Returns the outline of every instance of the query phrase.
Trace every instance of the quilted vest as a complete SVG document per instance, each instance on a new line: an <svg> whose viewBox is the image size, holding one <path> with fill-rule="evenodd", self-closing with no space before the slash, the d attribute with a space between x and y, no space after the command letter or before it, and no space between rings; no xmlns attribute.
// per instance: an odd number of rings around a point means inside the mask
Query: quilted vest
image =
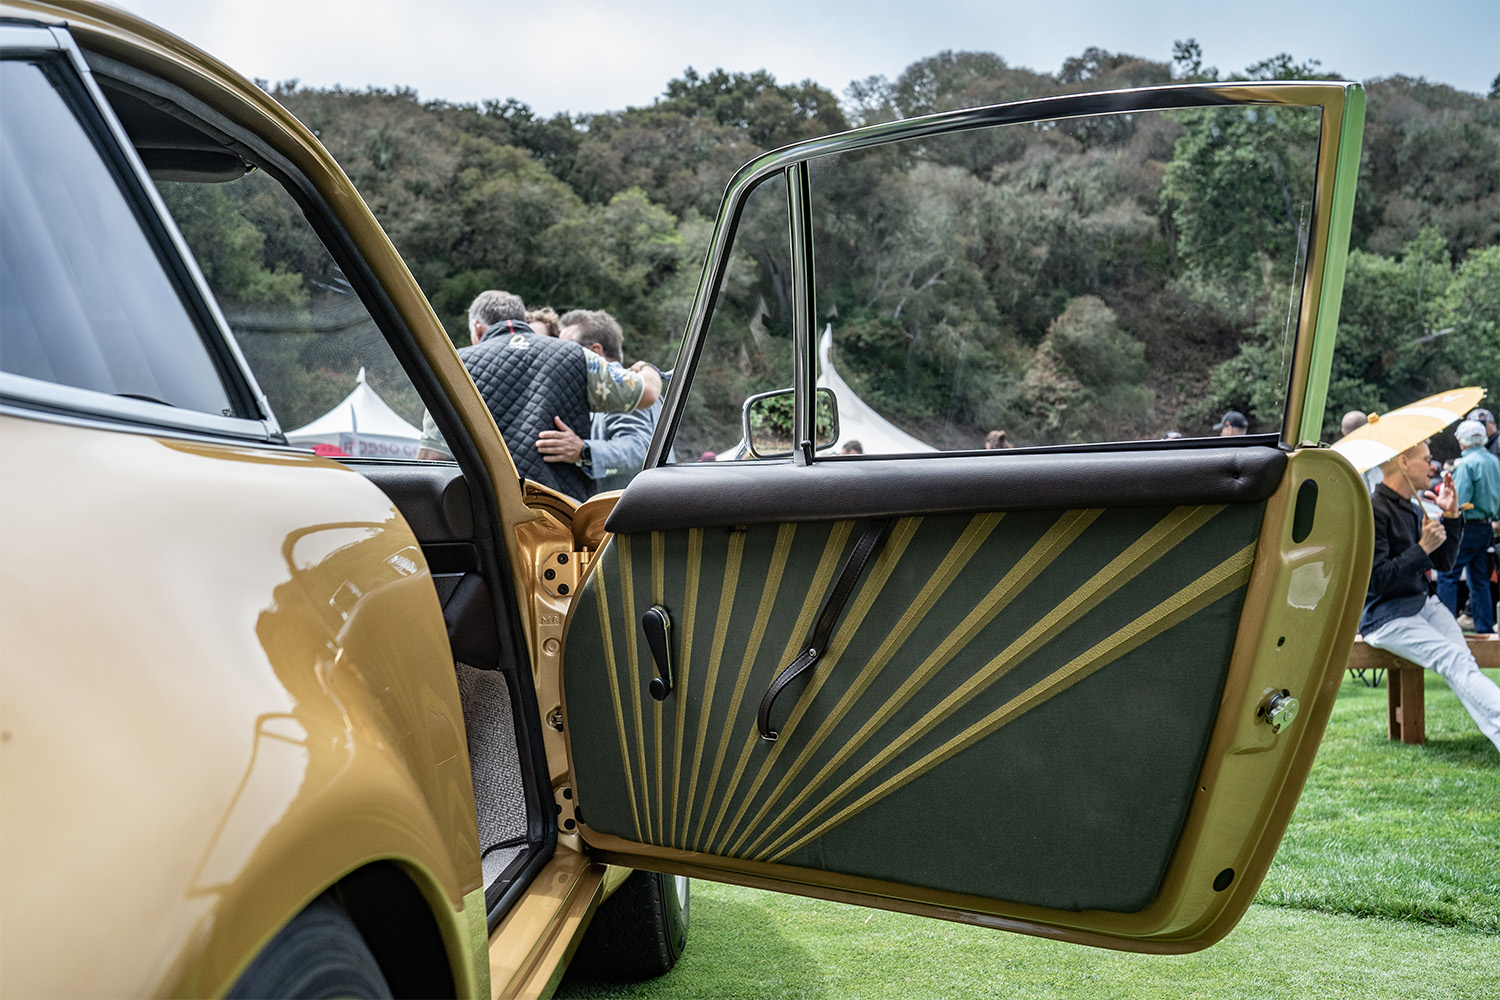
<svg viewBox="0 0 1500 1000"><path fill-rule="evenodd" d="M587 396L587 365L582 347L576 343L538 335L522 322L506 322L493 327L479 344L463 348L458 352L498 425L520 475L583 501L589 496L590 479L573 463L546 463L534 445L542 430L555 430L554 416L559 417L585 439L591 424Z"/></svg>

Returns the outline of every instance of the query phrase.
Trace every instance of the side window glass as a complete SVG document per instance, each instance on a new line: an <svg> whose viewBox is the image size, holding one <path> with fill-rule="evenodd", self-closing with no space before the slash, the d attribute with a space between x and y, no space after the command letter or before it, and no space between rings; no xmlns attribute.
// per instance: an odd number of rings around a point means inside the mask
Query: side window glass
<svg viewBox="0 0 1500 1000"><path fill-rule="evenodd" d="M1319 109L1260 105L1119 114L996 127L829 155L810 161L820 364L819 382L838 394L842 443L855 439L866 454L1058 445L1215 435L1226 409L1246 414L1250 433L1278 431L1292 350L1312 208L1320 118ZM1239 398L1232 375L1237 365L1258 366L1254 385L1275 385L1276 398Z"/></svg>
<svg viewBox="0 0 1500 1000"><path fill-rule="evenodd" d="M732 240L727 267L713 307L712 317L672 445L680 462L744 457L742 410L745 401L756 394L793 387L793 309L788 196L785 176L778 173L761 180L748 196Z"/></svg>
<svg viewBox="0 0 1500 1000"><path fill-rule="evenodd" d="M9 59L0 63L0 92L6 96L0 124L0 368L11 375L222 416L253 416L235 412L215 362L161 257L118 180L58 84L66 82L62 65Z"/></svg>
<svg viewBox="0 0 1500 1000"><path fill-rule="evenodd" d="M224 184L158 179L160 192L213 291L245 357L290 443L337 457L416 459L424 410L417 392L372 317L294 200L277 179L255 170Z"/></svg>

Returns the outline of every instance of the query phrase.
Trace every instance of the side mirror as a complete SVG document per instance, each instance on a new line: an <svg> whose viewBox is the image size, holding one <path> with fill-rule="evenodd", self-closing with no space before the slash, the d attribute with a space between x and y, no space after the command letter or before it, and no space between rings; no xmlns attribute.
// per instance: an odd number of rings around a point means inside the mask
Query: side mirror
<svg viewBox="0 0 1500 1000"><path fill-rule="evenodd" d="M794 389L784 389L753 395L745 400L742 411L743 434L746 445L746 458L781 458L791 455L796 443L792 440ZM816 450L830 448L838 440L839 428L836 396L831 389L820 387L816 391Z"/></svg>

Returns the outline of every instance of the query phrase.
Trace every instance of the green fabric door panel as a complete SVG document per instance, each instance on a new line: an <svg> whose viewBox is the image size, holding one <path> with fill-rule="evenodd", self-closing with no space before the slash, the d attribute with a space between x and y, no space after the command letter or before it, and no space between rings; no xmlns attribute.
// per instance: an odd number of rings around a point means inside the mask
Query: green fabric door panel
<svg viewBox="0 0 1500 1000"><path fill-rule="evenodd" d="M1139 911L1154 899L1181 829L1222 687L1223 671L1213 667L1228 660L1243 591L1238 589L1168 633L1123 656L1056 697L1050 699L783 857L785 864L842 872L1064 910ZM905 762L937 749L930 740L838 801L846 804L877 788ZM808 830L838 816L836 807L816 814Z"/></svg>
<svg viewBox="0 0 1500 1000"><path fill-rule="evenodd" d="M804 636L816 612L818 596L828 588L846 550L854 545L847 522L739 530L711 528L615 538L600 554L571 615L565 650L564 695L574 760L587 760L576 777L579 805L600 815L600 829L645 843L683 843L690 816L695 823L710 786L704 763L711 768L728 733L729 707L739 689L739 714L753 720L754 708L799 622ZM646 691L655 669L638 620L658 595L671 614L676 673L673 694L658 703ZM754 624L767 600L772 603L765 619L776 624L775 635L765 634L753 651ZM660 590L654 593L653 560L663 567ZM657 751L662 757L663 779L656 780ZM770 587L772 571L780 573L779 586ZM649 781L650 795L641 784L643 772ZM762 689L750 689L752 675Z"/></svg>
<svg viewBox="0 0 1500 1000"><path fill-rule="evenodd" d="M584 827L642 843L821 869L1061 908L1139 909L1153 898L1182 823L1222 688L1264 505L1021 512L902 518L852 594L822 663L781 697L774 714L782 739L773 745L757 738L753 715L770 680L799 650L837 570L865 522L696 529L619 537L602 552L572 614L564 670L565 707ZM645 693L654 669L639 627L640 613L656 601L669 609L675 628L677 688L662 704Z"/></svg>

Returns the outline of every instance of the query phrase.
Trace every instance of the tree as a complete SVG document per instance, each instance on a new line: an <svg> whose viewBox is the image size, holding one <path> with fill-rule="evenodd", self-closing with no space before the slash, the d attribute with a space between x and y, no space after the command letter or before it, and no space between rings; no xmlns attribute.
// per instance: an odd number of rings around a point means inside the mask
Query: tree
<svg viewBox="0 0 1500 1000"><path fill-rule="evenodd" d="M1171 74L1168 65L1125 53L1112 53L1091 45L1079 56L1067 58L1064 62L1057 79L1068 89L1095 90L1159 85L1170 82Z"/></svg>
<svg viewBox="0 0 1500 1000"><path fill-rule="evenodd" d="M1441 235L1431 228L1405 246L1400 260L1358 250L1350 252L1325 416L1324 436L1334 436L1337 416L1351 409L1381 412L1461 384L1466 373L1472 377L1494 369L1493 320L1485 317L1496 296L1484 285L1496 267L1494 259L1481 255L1473 257L1461 291L1451 291L1454 276ZM1213 373L1211 407L1240 407L1258 421L1278 420L1286 381L1287 344L1279 324L1268 319L1262 323L1256 338ZM1454 335L1462 327L1463 336L1455 340Z"/></svg>
<svg viewBox="0 0 1500 1000"><path fill-rule="evenodd" d="M1201 46L1193 37L1185 40L1174 40L1172 62L1177 78L1186 82L1202 82L1215 81L1220 77L1217 67L1203 66L1203 55Z"/></svg>
<svg viewBox="0 0 1500 1000"><path fill-rule="evenodd" d="M1047 442L1115 440L1127 439L1144 434L1153 416L1155 394L1143 384L1147 375L1144 346L1119 328L1117 314L1095 295L1075 297L1051 324L1028 369L1022 385L1022 404L1029 421L1013 419L1008 423Z"/></svg>
<svg viewBox="0 0 1500 1000"><path fill-rule="evenodd" d="M1315 109L1250 107L1188 110L1176 115L1187 129L1177 142L1165 175L1163 199L1178 235L1179 256L1187 270L1241 284L1258 285L1266 267L1273 268L1281 280L1289 276L1309 214L1321 119Z"/></svg>
<svg viewBox="0 0 1500 1000"><path fill-rule="evenodd" d="M1392 256L1426 227L1434 227L1443 235L1450 253L1457 259L1472 249L1500 243L1500 104L1423 80L1398 76L1369 82L1365 144L1356 199L1352 245Z"/></svg>
<svg viewBox="0 0 1500 1000"><path fill-rule="evenodd" d="M706 118L722 126L743 131L751 141L764 149L770 149L806 138L846 130L848 125L835 95L808 79L794 85L779 85L772 74L763 69L750 73L730 73L720 68L702 76L689 66L681 77L668 82L662 106L692 118Z"/></svg>
<svg viewBox="0 0 1500 1000"><path fill-rule="evenodd" d="M275 249L267 259L267 232L246 217L243 193L246 185L256 188L263 177L245 177L239 182L242 186L233 190L220 185L161 182L158 187L215 296L223 303L304 308L309 298L301 274L290 270Z"/></svg>
<svg viewBox="0 0 1500 1000"><path fill-rule="evenodd" d="M1500 393L1500 246L1491 246L1471 252L1456 270L1451 281L1435 303L1433 334L1448 337L1447 351L1457 371L1460 384L1483 386L1492 398Z"/></svg>

